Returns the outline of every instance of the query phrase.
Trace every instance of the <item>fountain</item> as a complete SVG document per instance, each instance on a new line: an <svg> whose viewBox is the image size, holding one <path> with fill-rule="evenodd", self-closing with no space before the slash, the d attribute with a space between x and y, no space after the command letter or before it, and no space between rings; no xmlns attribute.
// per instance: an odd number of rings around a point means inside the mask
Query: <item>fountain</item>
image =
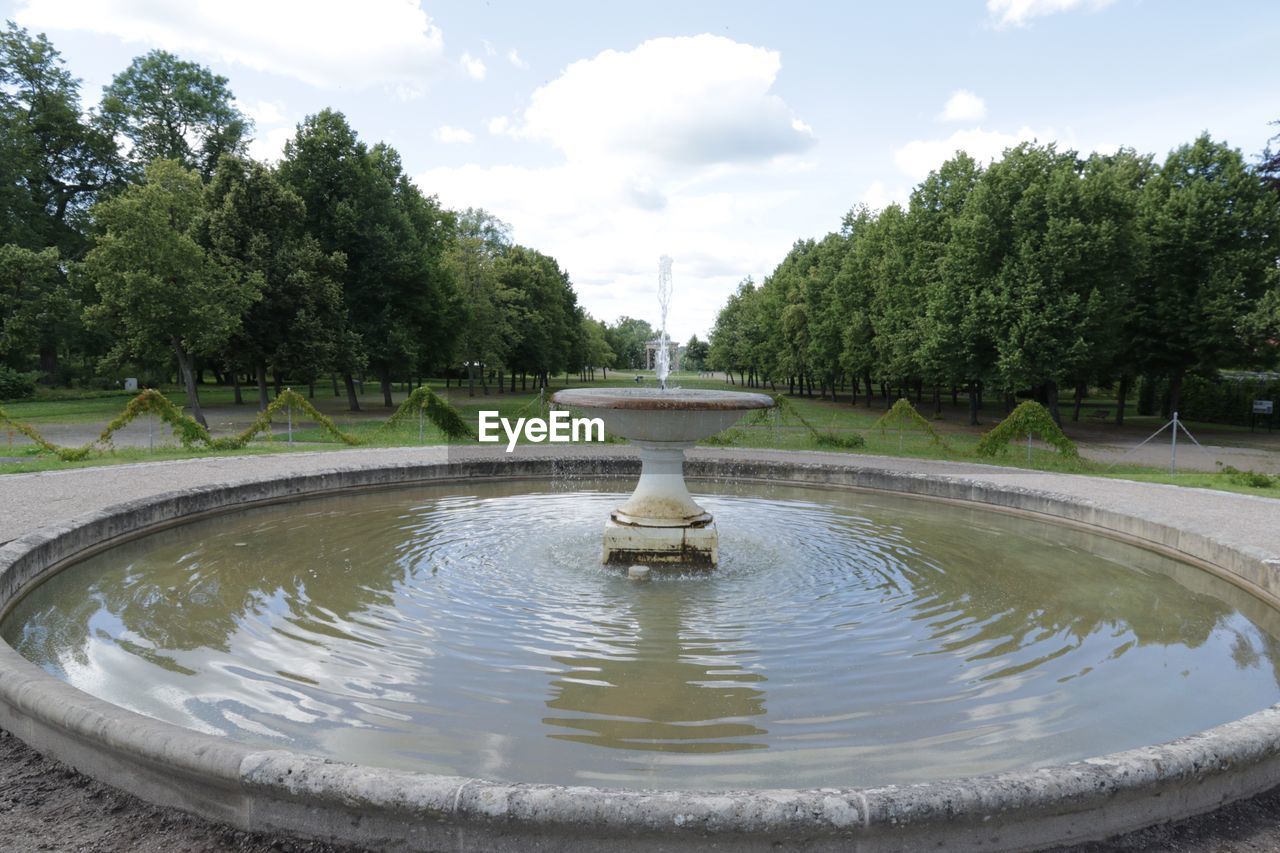
<svg viewBox="0 0 1280 853"><path fill-rule="evenodd" d="M672 290L672 259L665 255L660 259L658 290L661 324L656 364L658 388L567 389L552 395L552 403L583 410L588 417L601 418L607 431L627 439L638 448L642 466L640 478L631 497L611 513L604 530L603 562L607 564L654 564L687 567L714 567L718 561L718 536L713 517L694 501L683 479L684 452L701 440L729 428L746 412L774 406L772 398L762 394L668 388L669 358L666 323Z"/></svg>

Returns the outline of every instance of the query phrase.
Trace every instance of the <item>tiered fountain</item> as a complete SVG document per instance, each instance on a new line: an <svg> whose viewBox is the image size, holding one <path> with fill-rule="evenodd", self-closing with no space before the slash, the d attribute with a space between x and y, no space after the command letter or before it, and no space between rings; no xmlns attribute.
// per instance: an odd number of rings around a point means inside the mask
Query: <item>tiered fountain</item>
<svg viewBox="0 0 1280 853"><path fill-rule="evenodd" d="M668 388L669 358L666 318L671 296L672 259L666 255L660 259L658 292L661 315L661 330L656 358L657 388L566 389L551 396L554 403L583 410L590 417L601 417L607 431L627 439L638 448L642 466L640 478L631 497L611 513L605 527L603 561L612 564L649 564L714 567L718 561L718 536L713 517L694 501L686 486L683 472L684 452L701 440L732 426L744 412L774 406L772 398L762 394Z"/></svg>

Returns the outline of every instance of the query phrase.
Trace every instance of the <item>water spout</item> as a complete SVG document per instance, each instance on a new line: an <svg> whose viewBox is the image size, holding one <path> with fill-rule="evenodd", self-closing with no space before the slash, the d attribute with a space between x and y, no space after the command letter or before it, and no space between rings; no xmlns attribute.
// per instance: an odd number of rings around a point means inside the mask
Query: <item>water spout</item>
<svg viewBox="0 0 1280 853"><path fill-rule="evenodd" d="M655 364L659 389L666 390L670 367L669 341L667 331L667 316L672 290L672 269L673 259L664 254L659 261L658 297L661 317L661 328L659 338L659 346L655 359Z"/></svg>

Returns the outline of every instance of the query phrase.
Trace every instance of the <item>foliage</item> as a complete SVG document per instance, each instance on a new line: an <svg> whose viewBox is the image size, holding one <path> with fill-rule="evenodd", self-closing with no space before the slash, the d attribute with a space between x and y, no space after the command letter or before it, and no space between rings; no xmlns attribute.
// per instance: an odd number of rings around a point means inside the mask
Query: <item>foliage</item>
<svg viewBox="0 0 1280 853"><path fill-rule="evenodd" d="M19 372L4 366L0 364L0 400L16 400L27 399L35 395L35 384L32 374Z"/></svg>
<svg viewBox="0 0 1280 853"><path fill-rule="evenodd" d="M246 146L252 122L240 112L227 85L227 79L198 64L185 61L163 50L154 50L143 56L138 57L105 88L101 108L103 119L113 131L129 139L131 143L129 158L136 168L142 169L157 159L173 160L208 177L222 154L240 154Z"/></svg>
<svg viewBox="0 0 1280 853"><path fill-rule="evenodd" d="M306 399L291 389L284 389L281 393L265 410L261 411L252 423L236 436L208 440L209 446L214 449L234 449L243 447L256 436L265 431L269 432L274 417L282 410L288 408L297 409L308 418L320 425L323 430L348 445L356 445L360 443L358 438L339 429L330 418L320 412Z"/></svg>
<svg viewBox="0 0 1280 853"><path fill-rule="evenodd" d="M1036 435L1059 451L1061 456L1070 460L1079 460L1079 454L1075 444L1066 436L1047 410L1039 402L1028 400L1018 405L1009 416L982 438L975 450L978 455L992 457L1007 451L1010 442Z"/></svg>
<svg viewBox="0 0 1280 853"><path fill-rule="evenodd" d="M808 431L813 439L819 446L836 448L853 449L864 447L866 442L864 437L857 433L838 433L832 430L820 430L801 414L797 408L784 396L776 393L772 397L781 417L785 420L790 419L798 423Z"/></svg>
<svg viewBox="0 0 1280 853"><path fill-rule="evenodd" d="M390 418L383 424L382 429L391 430L419 411L449 439L457 439L474 437L474 433L456 409L426 386L421 386L413 391Z"/></svg>
<svg viewBox="0 0 1280 853"><path fill-rule="evenodd" d="M317 410L304 397L287 388L244 430L235 436L213 438L205 427L186 415L171 401L157 390L146 389L130 400L122 412L107 424L97 439L79 447L65 447L53 444L31 426L13 419L0 408L0 422L8 425L31 440L43 451L54 454L63 461L81 461L95 451L110 447L114 434L144 414L154 415L170 425L183 448L190 449L200 444L214 450L242 449L257 435L270 429L274 417L288 407L296 409L322 427L325 431L349 445L360 444L356 437L342 431L326 416Z"/></svg>
<svg viewBox="0 0 1280 853"><path fill-rule="evenodd" d="M97 205L94 212L103 232L81 266L82 275L94 286L101 301L87 313L93 323L111 333L114 344L107 358L116 364L132 358L153 359L167 348L176 357L197 422L203 422L194 372L193 357L218 353L240 326L242 314L261 295L254 281L237 279L200 244L197 232L204 217L205 192L199 176L171 160L157 160L147 168L145 182Z"/></svg>
<svg viewBox="0 0 1280 853"><path fill-rule="evenodd" d="M878 428L882 436L891 428L902 429L918 429L924 431L935 445L946 450L950 450L949 445L935 429L929 421L922 416L918 412L906 398L901 398L873 424L873 428Z"/></svg>
<svg viewBox="0 0 1280 853"><path fill-rule="evenodd" d="M1237 485L1262 489L1280 487L1280 476L1274 476L1251 470L1242 471L1228 465L1221 468L1221 473L1227 477L1229 481Z"/></svg>

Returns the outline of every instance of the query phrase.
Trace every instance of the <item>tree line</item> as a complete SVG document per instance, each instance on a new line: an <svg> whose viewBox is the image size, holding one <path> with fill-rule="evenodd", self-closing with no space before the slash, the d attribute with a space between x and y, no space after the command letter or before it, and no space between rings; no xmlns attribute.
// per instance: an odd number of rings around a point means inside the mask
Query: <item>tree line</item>
<svg viewBox="0 0 1280 853"><path fill-rule="evenodd" d="M225 77L159 49L137 58L105 87L99 106L83 110L80 87L49 40L10 23L0 34L0 394L36 379L47 384L111 385L122 371L179 377L200 423L199 387L206 371L227 385L255 387L261 409L286 378L311 385L328 377L344 386L350 409L359 409L357 386L373 377L390 407L392 382L462 371L484 391L547 381L552 374L614 364L608 328L582 311L568 274L553 257L511 241L508 227L482 209L449 210L410 180L394 147L364 142L339 111L324 109L300 122L277 164L257 163L246 155L254 123L238 109Z"/></svg>
<svg viewBox="0 0 1280 853"><path fill-rule="evenodd" d="M1038 398L1061 421L1059 400L1065 388L1079 407L1090 385L1116 389L1120 422L1126 398L1141 378L1146 389L1161 385L1165 412L1177 410L1186 378L1216 375L1220 369L1274 366L1280 345L1280 156L1268 150L1257 164L1207 134L1170 152L1163 163L1131 149L1085 157L1051 144L1023 143L986 168L959 152L914 188L906 204L892 204L877 212L860 205L847 214L839 231L822 238L800 240L759 286L748 277L720 310L710 341L709 364L752 385L786 383L792 392L832 396L847 386L856 405L860 393L870 406L877 384L887 405L893 389L931 395L936 412L945 393L968 395L971 422L976 423L984 397L1002 399L1010 409L1017 396Z"/></svg>

